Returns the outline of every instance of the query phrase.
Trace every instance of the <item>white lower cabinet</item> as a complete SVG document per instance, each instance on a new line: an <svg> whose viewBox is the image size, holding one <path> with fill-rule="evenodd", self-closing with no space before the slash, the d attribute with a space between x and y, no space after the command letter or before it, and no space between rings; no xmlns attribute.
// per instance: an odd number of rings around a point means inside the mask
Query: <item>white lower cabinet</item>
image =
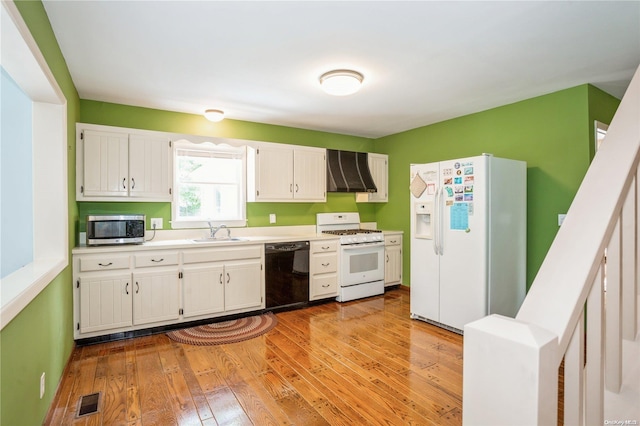
<svg viewBox="0 0 640 426"><path fill-rule="evenodd" d="M88 333L127 327L132 325L132 288L131 273L104 273L106 274L82 276L77 279L77 288L80 299L79 304L79 321L78 328L80 333Z"/></svg>
<svg viewBox="0 0 640 426"><path fill-rule="evenodd" d="M245 261L235 261L225 264L225 311L236 311L251 308L258 309L264 307L263 300L263 293L261 290L261 277L262 273L261 262L258 260L247 260Z"/></svg>
<svg viewBox="0 0 640 426"><path fill-rule="evenodd" d="M183 268L184 318L186 318L252 308L257 309L262 308L263 296L261 289L262 285L262 272L260 259L251 259L244 261L232 261L228 263L197 265L188 265Z"/></svg>
<svg viewBox="0 0 640 426"><path fill-rule="evenodd" d="M264 283L262 266L263 262L263 249L261 245L231 247L224 249L198 249L183 252L183 262L182 275L184 318L191 318L206 315L234 313L244 311L256 310L264 308Z"/></svg>
<svg viewBox="0 0 640 426"><path fill-rule="evenodd" d="M181 322L264 309L264 250L261 244L229 246L222 248L204 248L165 250L146 250L140 247L135 251L123 252L121 247L103 250L102 254L73 254L74 284L74 308L75 338L80 339L174 324Z"/></svg>
<svg viewBox="0 0 640 426"><path fill-rule="evenodd" d="M385 235L385 286L401 284L402 278L402 234L394 234L390 235Z"/></svg>
<svg viewBox="0 0 640 426"><path fill-rule="evenodd" d="M134 289L133 300L133 321L134 325L154 323L179 319L180 313L179 271L175 268L167 270L156 270L141 272L137 270L133 273L133 283Z"/></svg>
<svg viewBox="0 0 640 426"><path fill-rule="evenodd" d="M337 252L338 244L338 240L323 240L321 241L312 241L310 245L310 301L323 299L337 296L338 292L338 281L337 270L338 256Z"/></svg>
<svg viewBox="0 0 640 426"><path fill-rule="evenodd" d="M183 284L184 310L183 315L187 318L198 316L223 312L225 308L224 297L224 264L205 264L203 265L189 265L183 267Z"/></svg>

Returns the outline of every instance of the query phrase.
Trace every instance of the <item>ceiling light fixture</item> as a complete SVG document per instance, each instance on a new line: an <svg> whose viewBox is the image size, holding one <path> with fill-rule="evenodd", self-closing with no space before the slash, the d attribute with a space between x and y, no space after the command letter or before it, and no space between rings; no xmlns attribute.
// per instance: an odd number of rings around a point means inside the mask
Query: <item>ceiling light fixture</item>
<svg viewBox="0 0 640 426"><path fill-rule="evenodd" d="M326 93L337 96L343 96L352 94L356 92L360 89L362 82L364 78L362 74L352 70L340 69L338 70L332 70L321 75L319 79L322 88Z"/></svg>
<svg viewBox="0 0 640 426"><path fill-rule="evenodd" d="M218 122L223 120L224 118L224 113L222 110L212 109L207 109L204 113L205 118L210 121L214 122Z"/></svg>

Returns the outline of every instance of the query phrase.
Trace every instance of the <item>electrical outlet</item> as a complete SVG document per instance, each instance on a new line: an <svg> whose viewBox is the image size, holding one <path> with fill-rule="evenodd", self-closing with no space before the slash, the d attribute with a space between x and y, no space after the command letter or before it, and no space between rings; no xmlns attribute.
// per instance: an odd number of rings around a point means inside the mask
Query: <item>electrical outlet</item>
<svg viewBox="0 0 640 426"><path fill-rule="evenodd" d="M45 391L45 372L43 372L40 378L40 399L42 399L44 395Z"/></svg>
<svg viewBox="0 0 640 426"><path fill-rule="evenodd" d="M161 218L152 218L151 221L151 229L154 229L159 230L163 228L163 219Z"/></svg>
<svg viewBox="0 0 640 426"><path fill-rule="evenodd" d="M276 222L276 214L270 214L269 217L269 223L271 224L275 224Z"/></svg>

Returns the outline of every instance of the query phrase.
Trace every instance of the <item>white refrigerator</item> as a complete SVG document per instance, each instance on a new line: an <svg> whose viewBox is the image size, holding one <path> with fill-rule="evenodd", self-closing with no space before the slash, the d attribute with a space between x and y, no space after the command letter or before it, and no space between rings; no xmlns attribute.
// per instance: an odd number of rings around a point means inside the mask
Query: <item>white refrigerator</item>
<svg viewBox="0 0 640 426"><path fill-rule="evenodd" d="M494 313L514 317L524 298L526 290L526 162L500 158L485 155L426 164L414 164L410 166L411 233L410 318L419 319L461 333L465 324Z"/></svg>

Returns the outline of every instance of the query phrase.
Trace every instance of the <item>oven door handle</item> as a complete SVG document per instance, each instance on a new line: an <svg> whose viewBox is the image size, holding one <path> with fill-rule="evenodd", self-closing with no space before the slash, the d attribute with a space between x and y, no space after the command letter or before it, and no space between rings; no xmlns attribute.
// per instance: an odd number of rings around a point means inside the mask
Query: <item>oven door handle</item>
<svg viewBox="0 0 640 426"><path fill-rule="evenodd" d="M342 250L348 251L352 250L356 250L371 247L384 247L384 243L382 242L373 242L371 243L362 243L350 245L344 245L342 246Z"/></svg>

